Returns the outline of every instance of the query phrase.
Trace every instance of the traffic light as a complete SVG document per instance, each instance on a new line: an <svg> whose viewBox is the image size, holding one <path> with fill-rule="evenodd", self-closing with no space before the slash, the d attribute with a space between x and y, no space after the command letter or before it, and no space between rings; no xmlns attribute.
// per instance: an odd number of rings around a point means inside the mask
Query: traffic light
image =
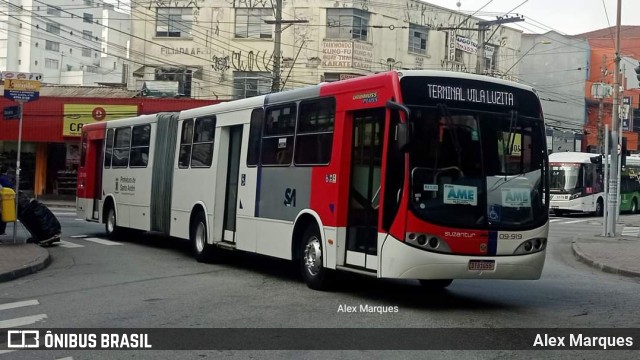
<svg viewBox="0 0 640 360"><path fill-rule="evenodd" d="M634 70L636 74L637 79L640 81L640 63L639 61L639 66L635 67Z"/></svg>

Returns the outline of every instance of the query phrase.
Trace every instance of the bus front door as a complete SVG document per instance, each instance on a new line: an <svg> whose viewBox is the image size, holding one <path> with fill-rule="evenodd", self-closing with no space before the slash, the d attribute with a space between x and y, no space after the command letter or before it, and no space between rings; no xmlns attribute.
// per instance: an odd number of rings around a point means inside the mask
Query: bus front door
<svg viewBox="0 0 640 360"><path fill-rule="evenodd" d="M349 192L349 204L347 222L347 245L345 261L347 265L370 270L377 270L377 231L378 215L381 193L381 171L383 147L385 116L385 108L367 110L353 112L353 127L350 183Z"/></svg>
<svg viewBox="0 0 640 360"><path fill-rule="evenodd" d="M223 240L229 242L235 242L236 224L236 217L238 202L238 187L240 160L240 156L243 125L229 126L228 159L227 174L226 178L225 195L225 206L223 222Z"/></svg>
<svg viewBox="0 0 640 360"><path fill-rule="evenodd" d="M104 157L103 151L104 147L104 139L98 140L92 140L89 146L93 148L92 152L97 154L97 161L92 162L97 165L94 171L95 180L94 184L92 214L92 220L99 220L99 215L100 203L102 199L102 176Z"/></svg>

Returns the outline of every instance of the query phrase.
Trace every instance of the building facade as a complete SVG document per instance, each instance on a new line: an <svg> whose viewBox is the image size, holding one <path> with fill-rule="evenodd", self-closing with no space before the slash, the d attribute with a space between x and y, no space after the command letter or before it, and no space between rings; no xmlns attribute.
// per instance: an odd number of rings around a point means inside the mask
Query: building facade
<svg viewBox="0 0 640 360"><path fill-rule="evenodd" d="M124 63L129 54L131 27L130 15L101 0L58 0L54 1L26 0L0 2L0 70L39 73L43 74L42 82L52 84L77 85L96 85L100 83L125 83L126 77L122 75L128 71Z"/></svg>
<svg viewBox="0 0 640 360"><path fill-rule="evenodd" d="M585 83L588 79L591 49L587 40L566 36L553 31L543 34L523 34L521 60L514 69L516 80L531 86L535 88L540 97L546 119L548 141L547 145L550 151L556 152L571 151L581 151L583 139L583 133L587 120L585 89Z"/></svg>
<svg viewBox="0 0 640 360"><path fill-rule="evenodd" d="M391 0L387 2L318 0L284 1L282 20L296 20L282 24L280 62L281 66L279 90L288 89L394 69L432 69L500 74L514 64L521 40L521 32L508 27L493 25L486 28L483 69L477 69L478 19L419 1ZM177 0L169 2L146 0L132 3L132 21L132 73L128 88L138 90L157 81L173 81L178 83L178 95L200 98L225 99L242 98L270 92L274 75L274 2L262 0Z"/></svg>

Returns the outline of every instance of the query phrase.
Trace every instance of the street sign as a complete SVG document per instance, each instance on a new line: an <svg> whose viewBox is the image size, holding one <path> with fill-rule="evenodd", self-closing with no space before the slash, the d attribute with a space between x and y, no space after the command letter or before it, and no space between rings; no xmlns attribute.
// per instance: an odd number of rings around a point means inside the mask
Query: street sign
<svg viewBox="0 0 640 360"><path fill-rule="evenodd" d="M25 72L7 71L2 71L0 74L0 78L3 79L9 79L28 80L32 80L41 81L43 77L43 73L29 73Z"/></svg>
<svg viewBox="0 0 640 360"><path fill-rule="evenodd" d="M3 111L3 118L6 120L15 119L19 119L20 117L20 108L19 104L14 106L9 106L4 108Z"/></svg>
<svg viewBox="0 0 640 360"><path fill-rule="evenodd" d="M27 102L39 99L40 82L36 80L27 80L9 79L5 79L4 84L4 97L16 101L20 101Z"/></svg>

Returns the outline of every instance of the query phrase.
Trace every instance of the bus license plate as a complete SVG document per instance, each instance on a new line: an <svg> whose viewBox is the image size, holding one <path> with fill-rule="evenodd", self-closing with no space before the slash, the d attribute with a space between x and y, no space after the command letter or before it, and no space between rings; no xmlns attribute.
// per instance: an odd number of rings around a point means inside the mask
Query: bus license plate
<svg viewBox="0 0 640 360"><path fill-rule="evenodd" d="M495 260L470 260L468 265L468 269L470 270L477 271L481 270L482 271L491 271L495 270Z"/></svg>

